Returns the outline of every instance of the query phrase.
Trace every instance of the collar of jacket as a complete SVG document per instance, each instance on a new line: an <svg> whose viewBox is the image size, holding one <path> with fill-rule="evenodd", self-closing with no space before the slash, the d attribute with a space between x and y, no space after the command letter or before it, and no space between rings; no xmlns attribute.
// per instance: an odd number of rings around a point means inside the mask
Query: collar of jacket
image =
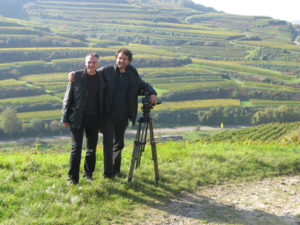
<svg viewBox="0 0 300 225"><path fill-rule="evenodd" d="M86 68L82 71L81 76L83 79L87 74L87 69Z"/></svg>
<svg viewBox="0 0 300 225"><path fill-rule="evenodd" d="M82 72L81 76L82 78L88 75L86 67ZM96 71L96 74L95 75L99 74L98 73L97 69Z"/></svg>
<svg viewBox="0 0 300 225"><path fill-rule="evenodd" d="M120 70L117 64L114 64L114 69L118 74Z"/></svg>
<svg viewBox="0 0 300 225"><path fill-rule="evenodd" d="M114 66L114 70L119 74L120 73L120 69L116 63ZM130 71L128 69L128 65L126 68L126 72Z"/></svg>

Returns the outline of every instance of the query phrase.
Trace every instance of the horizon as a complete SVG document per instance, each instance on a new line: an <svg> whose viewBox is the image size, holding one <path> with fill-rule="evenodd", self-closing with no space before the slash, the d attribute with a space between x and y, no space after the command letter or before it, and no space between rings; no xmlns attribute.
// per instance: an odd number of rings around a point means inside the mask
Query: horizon
<svg viewBox="0 0 300 225"><path fill-rule="evenodd" d="M218 11L222 11L226 13L238 15L249 16L268 16L274 19L285 20L292 23L296 23L300 24L300 13L299 15L300 2L296 2L293 0L287 0L283 2L282 1L276 2L269 0L262 1L254 0L250 1L228 0L226 2L221 0L191 0L197 4L201 4L207 7L212 7Z"/></svg>

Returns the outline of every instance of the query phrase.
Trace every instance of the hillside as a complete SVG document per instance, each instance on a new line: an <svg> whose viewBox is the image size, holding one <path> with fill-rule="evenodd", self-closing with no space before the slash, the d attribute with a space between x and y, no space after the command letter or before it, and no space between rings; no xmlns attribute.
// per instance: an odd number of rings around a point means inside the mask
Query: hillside
<svg viewBox="0 0 300 225"><path fill-rule="evenodd" d="M195 4L189 0L127 0L67 1L55 0L15 1L16 8L26 12L26 17L14 19L3 13L10 4L5 0L0 19L0 111L9 106L17 110L18 116L31 133L30 121L37 118L50 124L52 120L59 120L62 97L67 83L67 73L72 70L83 69L83 56L89 52L97 52L101 58L101 65L114 64L114 51L123 46L130 48L134 54L133 64L137 67L143 79L151 83L157 89L163 104L155 108L153 115L157 126L201 124L213 108L231 107L231 121L235 118L234 113L239 112L239 116L246 115L238 123L249 124L258 121L259 113L253 120L254 115L265 108L285 105L291 109L299 121L298 111L300 92L300 48L298 41L300 27L287 22L259 16L235 16L222 13L210 8ZM212 124L219 124L220 120L215 120Z"/></svg>
<svg viewBox="0 0 300 225"><path fill-rule="evenodd" d="M217 134L210 136L205 137L200 139L204 142L210 143L215 142L230 142L234 143L237 142L246 144L253 143L278 143L282 144L291 143L300 143L300 122L296 122L292 123L273 123L265 124L253 127L246 128L238 130L225 130Z"/></svg>

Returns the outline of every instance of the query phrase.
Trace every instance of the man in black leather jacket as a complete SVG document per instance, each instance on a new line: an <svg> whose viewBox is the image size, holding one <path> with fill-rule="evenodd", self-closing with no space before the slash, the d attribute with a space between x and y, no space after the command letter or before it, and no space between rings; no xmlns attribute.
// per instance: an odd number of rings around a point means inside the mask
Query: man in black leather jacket
<svg viewBox="0 0 300 225"><path fill-rule="evenodd" d="M116 65L102 68L99 70L104 73L106 84L104 107L103 140L104 148L104 176L110 178L114 177L116 175L120 174L121 160L121 151L124 146L124 137L125 131L128 125L128 118L134 126L137 114L138 96L141 91L142 90L149 93L151 102L156 102L157 100L156 93L152 86L141 79L136 69L129 64L132 60L132 55L131 51L125 48L120 48L115 55L116 61Z"/></svg>
<svg viewBox="0 0 300 225"><path fill-rule="evenodd" d="M83 134L84 132L86 135L86 141L87 147L84 166L84 176L89 180L93 180L92 176L95 168L96 152L96 148L98 140L98 132L100 125L103 121L103 109L104 95L103 95L105 84L102 73L97 71L96 70L99 64L99 55L91 53L86 56L85 65L86 66L85 70L76 72L75 75L75 82L69 82L64 97L62 109L62 122L66 128L70 127L71 132L72 144L69 167L69 180L70 184L77 184L79 180L79 173L81 157Z"/></svg>
<svg viewBox="0 0 300 225"><path fill-rule="evenodd" d="M137 114L138 98L139 93L142 91L149 93L151 102L155 103L157 100L157 94L151 85L141 79L137 71L130 63L132 60L132 54L130 50L125 48L122 48L117 51L115 56L116 60L116 64L112 66L103 67L98 70L104 75L106 86L104 95L104 113L103 128L104 160L104 177L111 178L120 174L121 160L121 151L124 146L124 137L125 131L128 125L128 120L135 124ZM73 72L69 74L69 79L72 81L76 77L72 76Z"/></svg>

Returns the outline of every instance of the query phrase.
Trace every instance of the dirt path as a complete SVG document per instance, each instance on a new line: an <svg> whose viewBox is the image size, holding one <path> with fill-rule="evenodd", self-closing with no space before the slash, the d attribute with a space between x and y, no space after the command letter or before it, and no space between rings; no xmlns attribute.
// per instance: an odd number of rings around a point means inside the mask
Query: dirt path
<svg viewBox="0 0 300 225"><path fill-rule="evenodd" d="M220 126L190 126L188 127L183 127L165 128L155 128L154 130L155 134L164 133L185 132L188 131L194 131L198 129L199 131L202 130L219 130L221 129ZM250 126L242 126L236 125L234 126L225 126L224 129L239 129L248 127ZM125 132L132 134L132 133L136 133L136 129L129 129Z"/></svg>
<svg viewBox="0 0 300 225"><path fill-rule="evenodd" d="M183 195L176 199L171 200L166 206L151 210L147 216L150 220L145 221L143 224L178 225L201 224L251 224L294 225L300 225L300 176L294 176L290 177L282 177L270 178L259 181L254 181L240 184L225 184L202 188L196 193Z"/></svg>

